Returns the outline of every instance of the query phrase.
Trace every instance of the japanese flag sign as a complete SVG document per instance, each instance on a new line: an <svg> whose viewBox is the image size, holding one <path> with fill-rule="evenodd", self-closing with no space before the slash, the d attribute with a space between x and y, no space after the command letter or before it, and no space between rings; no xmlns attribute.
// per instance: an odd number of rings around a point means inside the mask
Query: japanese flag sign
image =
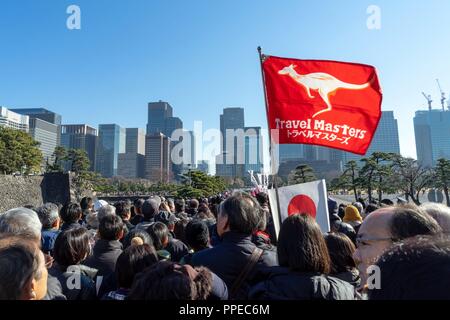
<svg viewBox="0 0 450 320"><path fill-rule="evenodd" d="M306 144L319 145L364 155L369 147L381 117L381 111L382 93L376 69L372 66L361 64L320 60L302 60L263 55L262 65L264 82L267 98L267 114L270 130L278 130L278 141L274 141L272 134L272 143L281 144Z"/></svg>
<svg viewBox="0 0 450 320"><path fill-rule="evenodd" d="M275 226L276 234L278 235L280 228L280 221L282 222L289 216L295 214L300 214L305 213L310 215L315 218L323 233L326 233L330 231L329 215L328 210L326 184L325 180L321 180L317 181L278 188L278 193L280 212L278 212L276 190L272 189L268 190L273 219Z"/></svg>

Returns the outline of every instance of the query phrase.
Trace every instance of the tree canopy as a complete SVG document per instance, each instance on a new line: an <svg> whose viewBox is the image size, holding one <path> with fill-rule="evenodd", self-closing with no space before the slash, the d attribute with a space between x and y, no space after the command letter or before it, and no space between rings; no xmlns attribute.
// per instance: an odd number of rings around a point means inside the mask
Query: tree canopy
<svg viewBox="0 0 450 320"><path fill-rule="evenodd" d="M40 172L43 159L42 153L39 149L39 143L34 140L28 133L22 131L4 127L0 127L0 172L6 174L11 174L15 173L28 174L38 172Z"/></svg>

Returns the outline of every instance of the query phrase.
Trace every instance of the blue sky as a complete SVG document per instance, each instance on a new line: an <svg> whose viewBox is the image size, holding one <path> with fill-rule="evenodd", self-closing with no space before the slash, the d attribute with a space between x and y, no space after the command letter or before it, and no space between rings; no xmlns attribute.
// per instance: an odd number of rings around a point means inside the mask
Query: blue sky
<svg viewBox="0 0 450 320"><path fill-rule="evenodd" d="M377 66L384 94L383 110L393 110L399 122L400 142L403 155L416 157L412 116L416 110L426 108L426 102L420 92L432 93L435 101L435 109L439 107L439 95L435 79L440 78L444 91L450 92L450 26L448 20L450 2L445 0L348 1L256 0L70 0L0 0L0 105L13 108L24 107L45 107L61 114L65 123L87 123L95 126L101 123L117 123L124 127L145 127L147 118L146 107L148 101L167 100L174 108L174 113L183 120L186 128L192 129L195 120L201 120L205 129L219 127L219 115L224 107L235 106L245 107L246 124L266 127L266 120L256 46L261 45L265 53L294 58L330 59L365 63ZM81 30L67 30L66 25L66 9L71 3L81 7ZM381 8L381 30L370 30L366 27L367 7L373 3Z"/></svg>

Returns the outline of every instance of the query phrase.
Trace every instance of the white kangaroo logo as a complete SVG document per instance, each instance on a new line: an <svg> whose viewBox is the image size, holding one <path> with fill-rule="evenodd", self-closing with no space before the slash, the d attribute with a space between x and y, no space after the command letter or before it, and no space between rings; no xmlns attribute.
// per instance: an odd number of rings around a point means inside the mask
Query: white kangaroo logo
<svg viewBox="0 0 450 320"><path fill-rule="evenodd" d="M313 99L315 97L311 95L311 90L318 90L319 94L328 107L313 115L313 119L320 114L331 111L333 109L329 99L331 94L335 93L338 89L361 90L370 87L370 82L359 85L344 82L329 74L325 73L312 73L304 75L298 74L295 69L296 65L291 64L290 66L284 68L278 72L281 75L288 75L305 88L309 98Z"/></svg>

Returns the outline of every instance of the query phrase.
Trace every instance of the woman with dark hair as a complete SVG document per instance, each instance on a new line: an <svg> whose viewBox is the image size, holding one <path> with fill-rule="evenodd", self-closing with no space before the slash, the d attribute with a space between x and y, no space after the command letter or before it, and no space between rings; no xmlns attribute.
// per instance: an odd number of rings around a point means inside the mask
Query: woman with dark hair
<svg viewBox="0 0 450 320"><path fill-rule="evenodd" d="M94 202L92 198L90 197L83 197L80 202L80 206L82 210L83 214L83 219L85 219L87 215L88 215L93 212L93 208Z"/></svg>
<svg viewBox="0 0 450 320"><path fill-rule="evenodd" d="M279 266L269 268L265 280L250 289L249 299L274 300L292 299L297 300L352 300L355 296L355 288L347 282L328 276L331 270L331 261L326 244L319 226L313 218L308 215L300 215L296 214L288 217L283 223L280 232L277 250Z"/></svg>
<svg viewBox="0 0 450 320"><path fill-rule="evenodd" d="M137 245L147 244L148 245L153 246L153 241L149 234L145 230L139 229L134 229L127 233L122 242L124 250L131 246L132 244Z"/></svg>
<svg viewBox="0 0 450 320"><path fill-rule="evenodd" d="M325 240L327 245L331 260L331 275L337 278L350 283L355 287L359 287L361 280L359 276L359 272L354 261L353 256L356 249L355 246L349 237L341 233L331 233L325 236Z"/></svg>
<svg viewBox="0 0 450 320"><path fill-rule="evenodd" d="M147 228L147 232L150 236L152 240L155 249L160 260L171 260L171 255L169 251L165 250L169 242L169 231L166 225L160 222L156 222Z"/></svg>
<svg viewBox="0 0 450 320"><path fill-rule="evenodd" d="M45 297L47 290L48 273L46 268L44 255L34 242L30 240L26 240L18 237L9 237L0 239L0 300L41 300Z"/></svg>
<svg viewBox="0 0 450 320"><path fill-rule="evenodd" d="M55 242L54 251L54 256L55 262L49 272L53 276L59 280L64 294L68 300L91 300L96 299L96 286L94 280L97 274L97 269L90 268L81 264L91 253L91 249L89 241L89 233L84 227L79 227L66 230L59 234Z"/></svg>
<svg viewBox="0 0 450 320"><path fill-rule="evenodd" d="M190 219L182 218L175 223L175 224L173 233L175 238L181 241L186 244L186 227L191 220Z"/></svg>
<svg viewBox="0 0 450 320"><path fill-rule="evenodd" d="M151 266L143 272L137 275L127 299L128 300L192 300L227 299L228 295L226 287L222 280L204 267L193 268L189 265L181 265L167 261L161 261Z"/></svg>
<svg viewBox="0 0 450 320"><path fill-rule="evenodd" d="M189 246L190 250L188 254L187 254L180 260L180 264L190 264L193 255L197 252L210 248L210 243L209 230L207 224L203 221L198 219L194 219L189 222L186 227L185 232L185 243Z"/></svg>
<svg viewBox="0 0 450 320"><path fill-rule="evenodd" d="M110 292L103 297L103 300L125 300L132 286L135 276L148 267L159 261L155 250L152 245L145 244L140 245L130 245L119 257L116 264L115 275L118 289Z"/></svg>

